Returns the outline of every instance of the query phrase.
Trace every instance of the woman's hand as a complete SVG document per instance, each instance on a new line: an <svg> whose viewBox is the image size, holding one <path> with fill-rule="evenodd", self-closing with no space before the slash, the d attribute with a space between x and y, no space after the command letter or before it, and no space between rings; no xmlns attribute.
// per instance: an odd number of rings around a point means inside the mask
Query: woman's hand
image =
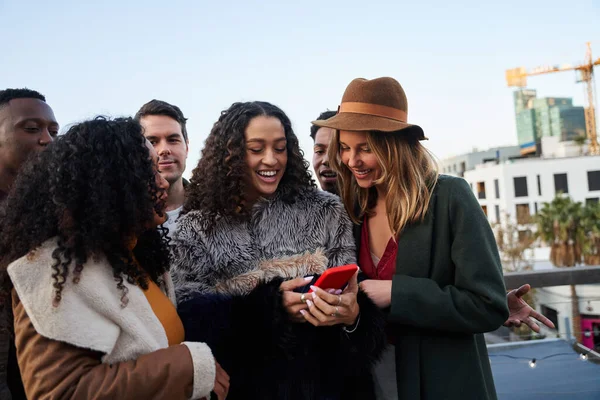
<svg viewBox="0 0 600 400"><path fill-rule="evenodd" d="M357 302L358 285L357 282L357 274L355 274L349 282L345 290L340 294L331 293L311 285L313 292L307 295L308 299L306 300L308 307L308 311L301 308L300 312L306 321L315 326L329 326L341 324L350 325L354 324L359 314L359 306Z"/></svg>
<svg viewBox="0 0 600 400"><path fill-rule="evenodd" d="M381 309L389 307L391 303L392 280L373 280L371 279L362 281L360 285L361 290Z"/></svg>
<svg viewBox="0 0 600 400"><path fill-rule="evenodd" d="M230 384L230 378L226 371L221 367L219 363L215 359L216 372L214 389L213 390L219 400L223 400L226 399L229 390Z"/></svg>
<svg viewBox="0 0 600 400"><path fill-rule="evenodd" d="M527 293L528 293L531 288L529 284L525 284L517 289L510 291L507 296L507 301L510 314L508 319L503 325L509 327L513 326L520 327L522 323L526 324L530 329L536 332L540 333L540 326L534 321L536 320L542 323L551 329L555 329L554 323L544 316L536 311L524 301L521 297Z"/></svg>
<svg viewBox="0 0 600 400"><path fill-rule="evenodd" d="M295 289L306 285L314 278L311 276L305 278L301 277L282 282L279 289L282 291L283 304L291 320L295 322L305 322L304 317L300 314L301 310L307 310L308 308L306 301L310 296L310 294L303 294L292 291Z"/></svg>

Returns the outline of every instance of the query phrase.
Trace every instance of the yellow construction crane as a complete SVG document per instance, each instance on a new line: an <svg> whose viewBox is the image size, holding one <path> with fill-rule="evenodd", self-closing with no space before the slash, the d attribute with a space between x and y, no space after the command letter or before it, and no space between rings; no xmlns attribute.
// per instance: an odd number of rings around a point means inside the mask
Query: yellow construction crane
<svg viewBox="0 0 600 400"><path fill-rule="evenodd" d="M509 87L519 87L524 88L527 84L527 77L532 76L558 72L574 70L578 72L579 76L577 82L582 82L586 85L587 99L587 106L585 110L586 133L589 140L589 155L596 155L600 154L597 138L593 86L593 70L595 65L600 65L600 58L593 61L590 42L588 42L585 62L578 65L572 65L568 64L559 66L548 66L538 67L531 70L527 70L523 67L512 69L506 71L506 79Z"/></svg>

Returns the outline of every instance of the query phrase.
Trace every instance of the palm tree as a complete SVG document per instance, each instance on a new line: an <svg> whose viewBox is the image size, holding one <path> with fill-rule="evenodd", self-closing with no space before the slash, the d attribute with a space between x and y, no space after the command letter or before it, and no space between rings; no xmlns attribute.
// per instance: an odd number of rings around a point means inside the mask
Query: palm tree
<svg viewBox="0 0 600 400"><path fill-rule="evenodd" d="M600 265L600 203L596 202L596 203L589 202L582 210L581 221L581 225L585 235L585 240L583 248L583 257L585 265Z"/></svg>
<svg viewBox="0 0 600 400"><path fill-rule="evenodd" d="M538 230L536 235L551 246L550 260L556 267L573 267L582 263L583 250L586 240L585 231L582 225L582 203L573 201L569 196L560 193L549 203L544 203L541 209L535 218ZM579 301L575 285L570 285L572 308L572 324L573 332L577 340L581 343L581 319L579 309Z"/></svg>

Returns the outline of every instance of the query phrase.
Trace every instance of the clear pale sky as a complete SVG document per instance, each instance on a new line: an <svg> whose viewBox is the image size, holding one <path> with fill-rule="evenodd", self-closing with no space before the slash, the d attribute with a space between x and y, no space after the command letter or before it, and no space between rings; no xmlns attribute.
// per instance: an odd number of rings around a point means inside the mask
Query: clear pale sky
<svg viewBox="0 0 600 400"><path fill-rule="evenodd" d="M504 73L506 68L573 63L584 60L586 42L591 40L596 59L600 54L600 1L465 1L461 2L354 1L203 1L105 0L101 2L0 0L0 88L27 87L44 93L62 127L99 114L117 116L134 114L145 101L155 98L178 104L189 119L190 145L187 176L198 160L206 137L221 111L236 101L265 100L280 106L291 118L308 160L311 156L310 122L323 110L337 108L346 85L355 77L393 76L403 85L409 100L409 122L421 125L430 139L426 144L439 158L497 145L516 144L512 90L506 87ZM538 90L539 96L573 96L577 105L583 105L583 86L575 83L575 72L566 72L529 79L529 87Z"/></svg>

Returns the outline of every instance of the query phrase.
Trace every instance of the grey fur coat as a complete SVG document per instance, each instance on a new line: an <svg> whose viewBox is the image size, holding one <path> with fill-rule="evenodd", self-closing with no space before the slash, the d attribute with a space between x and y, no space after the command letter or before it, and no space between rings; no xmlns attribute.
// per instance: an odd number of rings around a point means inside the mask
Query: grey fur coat
<svg viewBox="0 0 600 400"><path fill-rule="evenodd" d="M206 293L247 294L259 283L276 277L289 278L320 273L326 268L355 262L355 246L352 230L352 224L338 197L315 189L310 189L298 196L294 204L283 202L277 195L271 199L259 201L254 207L250 221L242 223L234 223L223 217L212 233L207 235L200 231L201 212L193 211L178 219L178 230L174 237L172 272L178 300L182 300L194 293Z"/></svg>

